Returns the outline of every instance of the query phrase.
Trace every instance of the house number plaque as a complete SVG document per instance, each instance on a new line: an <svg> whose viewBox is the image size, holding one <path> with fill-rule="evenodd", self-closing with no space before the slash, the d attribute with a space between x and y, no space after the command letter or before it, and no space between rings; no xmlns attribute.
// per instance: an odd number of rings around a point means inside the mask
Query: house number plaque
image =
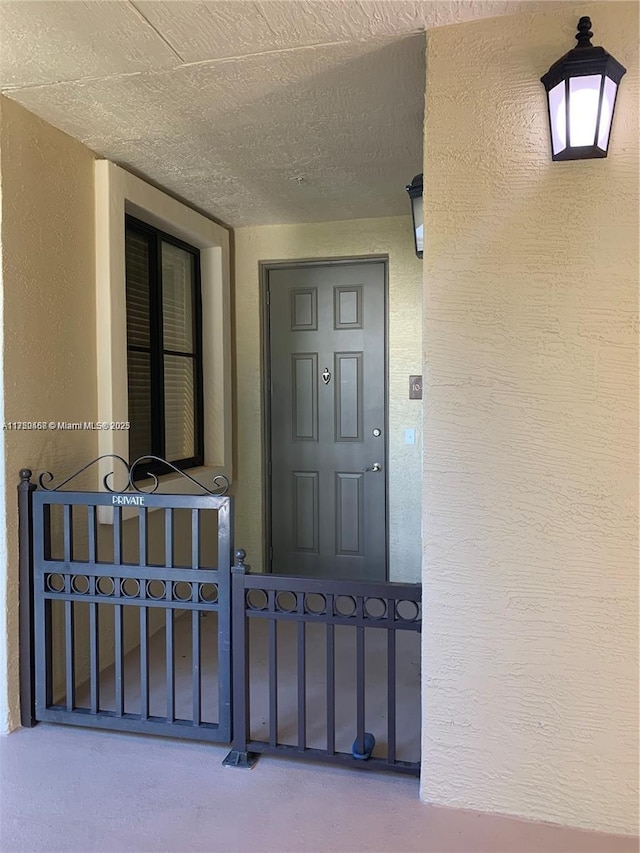
<svg viewBox="0 0 640 853"><path fill-rule="evenodd" d="M409 390L409 399L417 399L421 400L423 396L423 379L422 375L410 375Z"/></svg>

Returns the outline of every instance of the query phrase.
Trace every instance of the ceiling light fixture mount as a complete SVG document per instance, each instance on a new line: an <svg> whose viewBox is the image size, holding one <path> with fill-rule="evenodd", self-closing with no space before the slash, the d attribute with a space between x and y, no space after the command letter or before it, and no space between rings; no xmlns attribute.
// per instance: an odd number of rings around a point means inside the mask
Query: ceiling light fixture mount
<svg viewBox="0 0 640 853"><path fill-rule="evenodd" d="M423 258L424 217L423 200L423 175L422 173L415 176L410 184L406 186L411 202L413 225L414 241L416 254L419 258Z"/></svg>
<svg viewBox="0 0 640 853"><path fill-rule="evenodd" d="M577 46L560 58L541 79L546 91L550 126L552 157L554 161L597 158L603 158L607 156L617 93L620 81L626 70L618 61L601 47L592 45L591 19L585 16L580 18L576 33Z"/></svg>

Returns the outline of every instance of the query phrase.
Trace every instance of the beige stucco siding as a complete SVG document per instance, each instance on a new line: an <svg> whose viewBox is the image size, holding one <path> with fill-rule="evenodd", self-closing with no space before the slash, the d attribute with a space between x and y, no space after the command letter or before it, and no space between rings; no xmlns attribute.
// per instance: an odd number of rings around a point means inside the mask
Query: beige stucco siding
<svg viewBox="0 0 640 853"><path fill-rule="evenodd" d="M572 45L577 19L586 10L568 4L561 12L507 17L428 32L425 134L425 391L423 749L422 795L425 800L619 832L638 831L638 727L638 6L634 2L589 5L596 39L629 69L621 84L608 160L552 163L541 74Z"/></svg>
<svg viewBox="0 0 640 853"><path fill-rule="evenodd" d="M96 383L93 152L7 99L0 97L2 114L2 266L4 329L4 421L97 421ZM9 430L4 432L7 522L6 579L2 565L2 583L7 585L6 625L8 682L0 684L3 712L0 728L7 729L18 723L18 573L16 487L18 470L25 466L68 473L96 456L97 440L95 432L23 431Z"/></svg>
<svg viewBox="0 0 640 853"><path fill-rule="evenodd" d="M389 522L390 574L392 580L418 581L420 576L421 425L422 403L409 398L409 375L421 373L421 264L413 249L411 217L401 217L307 224L241 228L235 231L236 395L237 474L235 488L237 499L236 541L248 551L248 560L256 570L263 567L263 494L261 356L261 334L259 261L317 259L387 254L389 258L389 368ZM416 429L416 445L404 445L404 428Z"/></svg>

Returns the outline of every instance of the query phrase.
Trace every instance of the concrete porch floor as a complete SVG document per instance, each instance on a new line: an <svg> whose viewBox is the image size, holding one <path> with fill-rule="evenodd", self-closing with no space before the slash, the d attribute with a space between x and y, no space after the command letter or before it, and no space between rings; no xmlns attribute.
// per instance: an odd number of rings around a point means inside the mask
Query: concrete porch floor
<svg viewBox="0 0 640 853"><path fill-rule="evenodd" d="M426 806L418 802L418 782L411 778L295 762L280 758L263 757L252 772L221 767L226 748L185 742L40 724L32 730L21 730L0 740L0 849L5 853L45 851L120 853L150 851L224 851L228 853L291 853L388 851L438 853L637 853L638 839L599 834L485 814Z"/></svg>

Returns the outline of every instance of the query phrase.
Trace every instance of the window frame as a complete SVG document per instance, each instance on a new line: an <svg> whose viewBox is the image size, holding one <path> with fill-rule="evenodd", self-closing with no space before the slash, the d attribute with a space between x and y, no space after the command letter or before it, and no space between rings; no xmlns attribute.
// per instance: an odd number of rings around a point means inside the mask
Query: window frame
<svg viewBox="0 0 640 853"><path fill-rule="evenodd" d="M164 459L180 470L203 466L204 462L204 400L203 375L202 295L200 250L177 237L128 213L124 213L125 247L127 230L142 234L149 238L149 336L151 413L151 454ZM162 259L162 243L167 243L191 254L194 263L193 312L193 355L164 348L164 335L162 305L163 296ZM165 399L164 382L164 357L171 354L182 357L192 357L194 366L194 456L172 461L166 457ZM166 467L159 462L151 461L134 472L134 480L143 479L149 474L166 474ZM147 352L145 347L130 344L127 333L127 358L130 351ZM130 465L136 460L129 458Z"/></svg>
<svg viewBox="0 0 640 853"><path fill-rule="evenodd" d="M98 400L98 417L102 427L97 432L98 461L95 470L95 486L101 490L126 488L127 478L113 458L125 459L128 455L129 440L126 425L128 418L127 357L124 217L126 212L199 248L201 255L201 281L204 391L204 465L189 470L189 476L208 489L214 488L214 478L220 474L233 483L233 428L232 355L231 232L228 228L108 160L98 159L94 165L95 209L95 272ZM157 481L139 481L142 488L157 488L159 493L187 494L194 487L181 473L170 471L159 476ZM99 523L113 524L112 506L100 505L97 512ZM123 508L123 518L136 510Z"/></svg>

